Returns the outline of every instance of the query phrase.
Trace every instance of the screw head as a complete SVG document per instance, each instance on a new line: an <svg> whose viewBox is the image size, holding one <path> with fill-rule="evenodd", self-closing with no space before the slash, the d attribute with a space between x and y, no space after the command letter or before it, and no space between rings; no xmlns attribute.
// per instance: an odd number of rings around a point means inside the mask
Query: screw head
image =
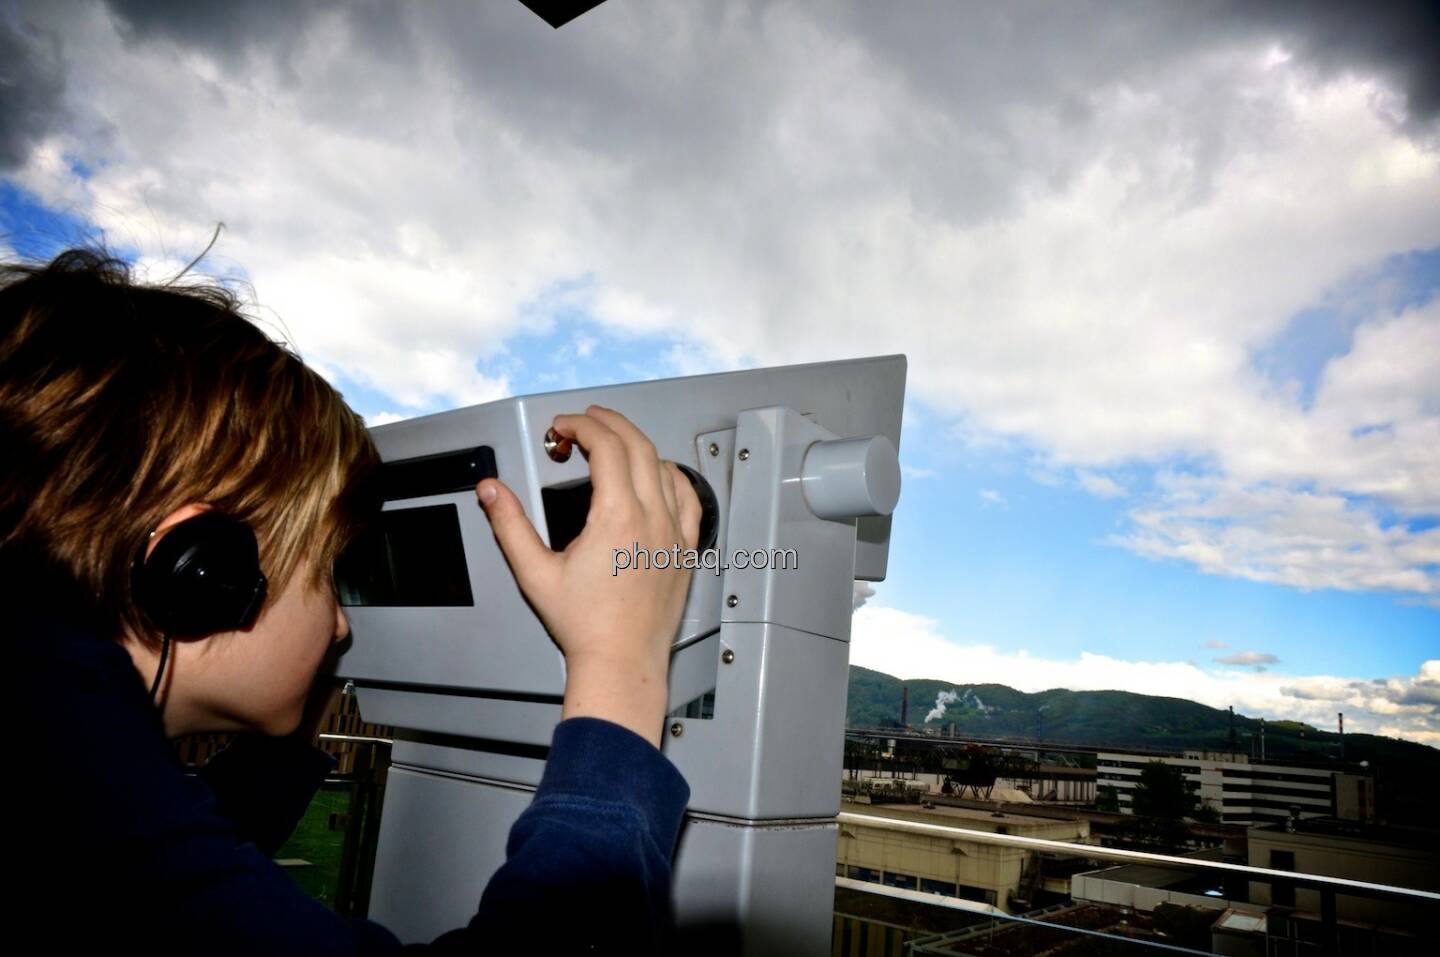
<svg viewBox="0 0 1440 957"><path fill-rule="evenodd" d="M732 594L726 597L726 605L731 608L736 607L739 603L739 599L737 595Z"/></svg>
<svg viewBox="0 0 1440 957"><path fill-rule="evenodd" d="M721 659L724 664L730 664L734 662L735 658L735 652L731 649L725 649L722 653Z"/></svg>
<svg viewBox="0 0 1440 957"><path fill-rule="evenodd" d="M720 449L717 443L711 442L708 447L708 452L710 456L715 457L719 456Z"/></svg>
<svg viewBox="0 0 1440 957"><path fill-rule="evenodd" d="M559 434L554 428L550 427L546 431L543 442L546 453L555 462L566 462L572 453L573 441Z"/></svg>
<svg viewBox="0 0 1440 957"><path fill-rule="evenodd" d="M750 453L748 449L741 449L738 453L738 458L742 461L746 461L750 457Z"/></svg>
<svg viewBox="0 0 1440 957"><path fill-rule="evenodd" d="M684 726L682 722L676 721L670 725L669 732L672 737L679 737L683 734Z"/></svg>

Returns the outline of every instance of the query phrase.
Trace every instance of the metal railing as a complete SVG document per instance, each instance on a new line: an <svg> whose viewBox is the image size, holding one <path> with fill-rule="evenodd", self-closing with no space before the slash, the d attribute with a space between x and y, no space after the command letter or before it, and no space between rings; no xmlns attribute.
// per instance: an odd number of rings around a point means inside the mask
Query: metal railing
<svg viewBox="0 0 1440 957"><path fill-rule="evenodd" d="M1359 896L1395 896L1440 905L1440 893L1363 881L1187 857L1012 835L947 825L930 824L874 815L841 812L837 816L838 823L865 826L883 825L887 829L942 837L959 838L976 843L1050 852L1072 857L1133 863L1156 863L1172 866L1218 871L1235 875L1245 875L1259 881L1278 882Z"/></svg>
<svg viewBox="0 0 1440 957"><path fill-rule="evenodd" d="M322 732L317 735L318 739L344 742L393 745L393 739L382 737L326 732Z"/></svg>
<svg viewBox="0 0 1440 957"><path fill-rule="evenodd" d="M1129 945L1163 950L1167 952L1211 957L1212 951L1201 951L1162 942L1119 937L1102 931L1055 923L1030 916L1009 914L992 905L937 894L899 888L841 877L836 877L835 884L839 888L920 904L973 913L1009 924L1034 926L1053 931L1109 940L1120 940ZM915 944L923 944L946 938L947 934L919 938L906 944L912 949Z"/></svg>
<svg viewBox="0 0 1440 957"><path fill-rule="evenodd" d="M341 858L335 893L335 910L342 915L361 917L368 916L370 890L378 841L380 814L389 767L389 750L394 741L386 737L329 732L318 734L318 740L353 744L373 752L362 759L363 751L357 751L351 774L337 782L346 784L350 790L350 801L345 820Z"/></svg>

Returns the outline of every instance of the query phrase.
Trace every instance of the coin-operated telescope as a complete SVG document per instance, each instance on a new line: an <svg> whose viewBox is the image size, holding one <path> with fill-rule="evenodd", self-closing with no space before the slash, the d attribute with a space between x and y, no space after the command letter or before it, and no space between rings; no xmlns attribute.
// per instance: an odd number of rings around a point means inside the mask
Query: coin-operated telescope
<svg viewBox="0 0 1440 957"><path fill-rule="evenodd" d="M673 645L664 751L686 778L692 794L675 863L674 901L678 925L736 925L747 954L829 953L854 581L885 578L891 519L901 483L897 456L907 360L896 355L592 388L513 398L376 427L385 502L376 533L344 563L340 590L356 639L341 661L340 675L353 681L365 721L397 727L376 855L370 913L406 940L426 940L469 921L485 883L504 862L506 836L540 780L548 742L560 718L565 672L563 657L521 595L473 492L479 479L496 475L517 493L541 536L560 549L582 528L590 498L587 463L546 434L553 417L598 403L621 412L649 436L661 456L685 467L705 506L701 532L729 568L696 570Z"/></svg>

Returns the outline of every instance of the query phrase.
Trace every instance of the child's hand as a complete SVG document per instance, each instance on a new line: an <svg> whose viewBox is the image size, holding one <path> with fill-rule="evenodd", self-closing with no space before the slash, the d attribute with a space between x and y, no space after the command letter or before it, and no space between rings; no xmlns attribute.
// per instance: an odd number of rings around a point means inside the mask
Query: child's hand
<svg viewBox="0 0 1440 957"><path fill-rule="evenodd" d="M652 443L623 414L592 404L583 415L559 415L553 420L554 431L577 442L588 455L594 496L583 531L563 552L554 552L539 536L514 493L495 478L477 484L477 493L520 587L567 658L567 677L562 717L589 716L614 721L658 745L665 710L670 646L680 621L691 571L672 567L614 571L614 551L636 548L656 552L697 546L701 508L693 486L672 462L661 462Z"/></svg>

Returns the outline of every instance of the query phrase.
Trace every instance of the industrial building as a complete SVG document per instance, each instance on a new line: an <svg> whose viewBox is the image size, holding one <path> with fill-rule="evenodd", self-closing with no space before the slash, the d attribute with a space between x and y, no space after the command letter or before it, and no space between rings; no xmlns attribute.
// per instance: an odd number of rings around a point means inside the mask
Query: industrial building
<svg viewBox="0 0 1440 957"><path fill-rule="evenodd" d="M1018 773L997 775L989 788L970 788L977 799L1011 802L1088 806L1094 803L1096 795L1096 770L1089 768L1053 765L1037 765ZM898 781L900 786L916 787L932 794L942 793L947 779L952 777L949 772L893 771L883 767L871 768L847 768L846 783ZM963 794L963 785L956 791Z"/></svg>
<svg viewBox="0 0 1440 957"><path fill-rule="evenodd" d="M1247 904L1244 881L1231 881L1228 891L1225 880L1215 872L1160 864L1141 863L1112 866L1073 875L1071 879L1072 900L1123 907L1136 912L1150 913L1163 904L1219 910ZM1206 849L1186 856L1215 860L1222 859L1217 849Z"/></svg>
<svg viewBox="0 0 1440 957"><path fill-rule="evenodd" d="M1114 787L1122 813L1131 813L1134 790L1146 765L1155 761L1178 768L1199 798L1201 806L1215 809L1223 823L1245 825L1283 822L1293 817L1331 817L1364 822L1374 820L1374 777L1360 768L1253 761L1247 754L1230 752L1185 751L1182 755L1156 755L1102 751L1097 754L1097 788Z"/></svg>
<svg viewBox="0 0 1440 957"><path fill-rule="evenodd" d="M1073 901L1115 907L1137 915L1148 915L1168 906L1213 913L1212 951L1242 957L1298 953L1333 938L1340 953L1384 952L1394 955L1436 952L1435 905L1392 895L1331 893L1334 906L1328 911L1320 889L1278 881L1269 882L1163 864L1124 864L1076 874L1070 879ZM1329 818L1312 818L1248 829L1248 866L1440 892L1440 832L1375 826ZM1186 856L1220 858L1214 850Z"/></svg>
<svg viewBox="0 0 1440 957"><path fill-rule="evenodd" d="M1249 830L1248 863L1252 866L1349 879L1440 892L1440 832L1415 828L1381 827L1333 819L1307 819ZM1340 920L1372 924L1435 936L1435 909L1418 903L1396 899L1336 895L1335 912ZM1260 905L1277 905L1290 909L1297 919L1319 919L1323 907L1319 892L1314 890L1250 882L1250 901Z"/></svg>
<svg viewBox="0 0 1440 957"><path fill-rule="evenodd" d="M956 897L990 905L1006 913L1029 909L1039 891L1068 893L1068 885L1047 888L1036 854L1019 848L982 844L957 836L938 837L899 831L888 824L886 818L1070 842L1086 842L1089 837L1089 822L948 807L893 804L873 805L845 801L841 810L875 817L874 824L843 823L837 844L836 875L899 888Z"/></svg>

